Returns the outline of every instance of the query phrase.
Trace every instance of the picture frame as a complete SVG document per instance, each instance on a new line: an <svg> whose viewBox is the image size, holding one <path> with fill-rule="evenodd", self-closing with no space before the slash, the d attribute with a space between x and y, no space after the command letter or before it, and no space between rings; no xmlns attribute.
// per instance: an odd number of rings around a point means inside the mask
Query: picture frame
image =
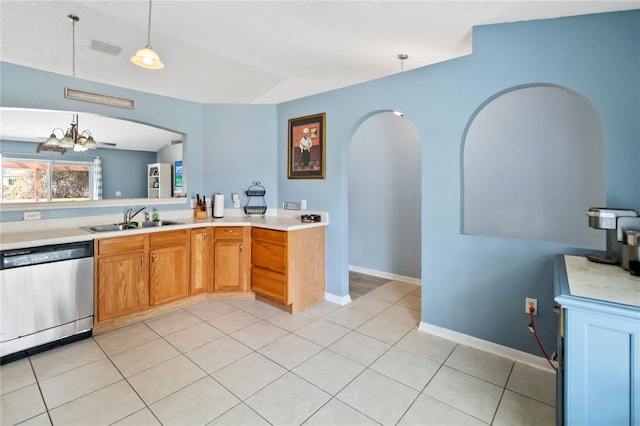
<svg viewBox="0 0 640 426"><path fill-rule="evenodd" d="M326 147L325 143L326 115L325 113L311 115L289 119L288 124L288 179L324 179L326 166Z"/></svg>

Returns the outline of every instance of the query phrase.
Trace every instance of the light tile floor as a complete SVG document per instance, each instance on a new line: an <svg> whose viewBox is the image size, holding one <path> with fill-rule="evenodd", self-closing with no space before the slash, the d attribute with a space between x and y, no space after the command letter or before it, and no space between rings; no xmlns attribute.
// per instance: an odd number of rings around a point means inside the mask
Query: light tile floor
<svg viewBox="0 0 640 426"><path fill-rule="evenodd" d="M373 425L555 425L555 378L554 374L418 331L420 287L392 280L343 308L325 301L293 316L258 301L210 301L1 366L0 424L47 425Z"/></svg>

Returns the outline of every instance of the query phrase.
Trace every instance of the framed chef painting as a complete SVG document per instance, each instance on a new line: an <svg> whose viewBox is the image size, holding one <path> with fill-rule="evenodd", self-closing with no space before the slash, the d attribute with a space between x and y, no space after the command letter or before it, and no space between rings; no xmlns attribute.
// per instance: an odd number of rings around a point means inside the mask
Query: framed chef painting
<svg viewBox="0 0 640 426"><path fill-rule="evenodd" d="M290 119L288 123L288 179L325 179L325 113Z"/></svg>

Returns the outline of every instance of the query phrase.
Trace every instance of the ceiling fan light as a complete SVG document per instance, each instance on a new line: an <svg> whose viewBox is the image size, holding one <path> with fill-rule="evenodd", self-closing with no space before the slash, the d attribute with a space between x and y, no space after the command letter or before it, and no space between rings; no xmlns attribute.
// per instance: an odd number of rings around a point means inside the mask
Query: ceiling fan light
<svg viewBox="0 0 640 426"><path fill-rule="evenodd" d="M151 47L152 46L147 45L147 46L137 51L135 56L131 57L131 61L136 65L147 69L158 70L164 68L164 65L160 59L158 55Z"/></svg>

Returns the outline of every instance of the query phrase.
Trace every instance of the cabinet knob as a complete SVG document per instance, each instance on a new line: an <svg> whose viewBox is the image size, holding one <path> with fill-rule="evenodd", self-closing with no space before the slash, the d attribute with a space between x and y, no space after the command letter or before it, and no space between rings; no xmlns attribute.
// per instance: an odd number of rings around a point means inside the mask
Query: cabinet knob
<svg viewBox="0 0 640 426"><path fill-rule="evenodd" d="M140 257L140 266L142 266L144 261L144 257L142 254Z"/></svg>
<svg viewBox="0 0 640 426"><path fill-rule="evenodd" d="M241 253L242 251L243 253L243 243L241 243L239 247Z"/></svg>

